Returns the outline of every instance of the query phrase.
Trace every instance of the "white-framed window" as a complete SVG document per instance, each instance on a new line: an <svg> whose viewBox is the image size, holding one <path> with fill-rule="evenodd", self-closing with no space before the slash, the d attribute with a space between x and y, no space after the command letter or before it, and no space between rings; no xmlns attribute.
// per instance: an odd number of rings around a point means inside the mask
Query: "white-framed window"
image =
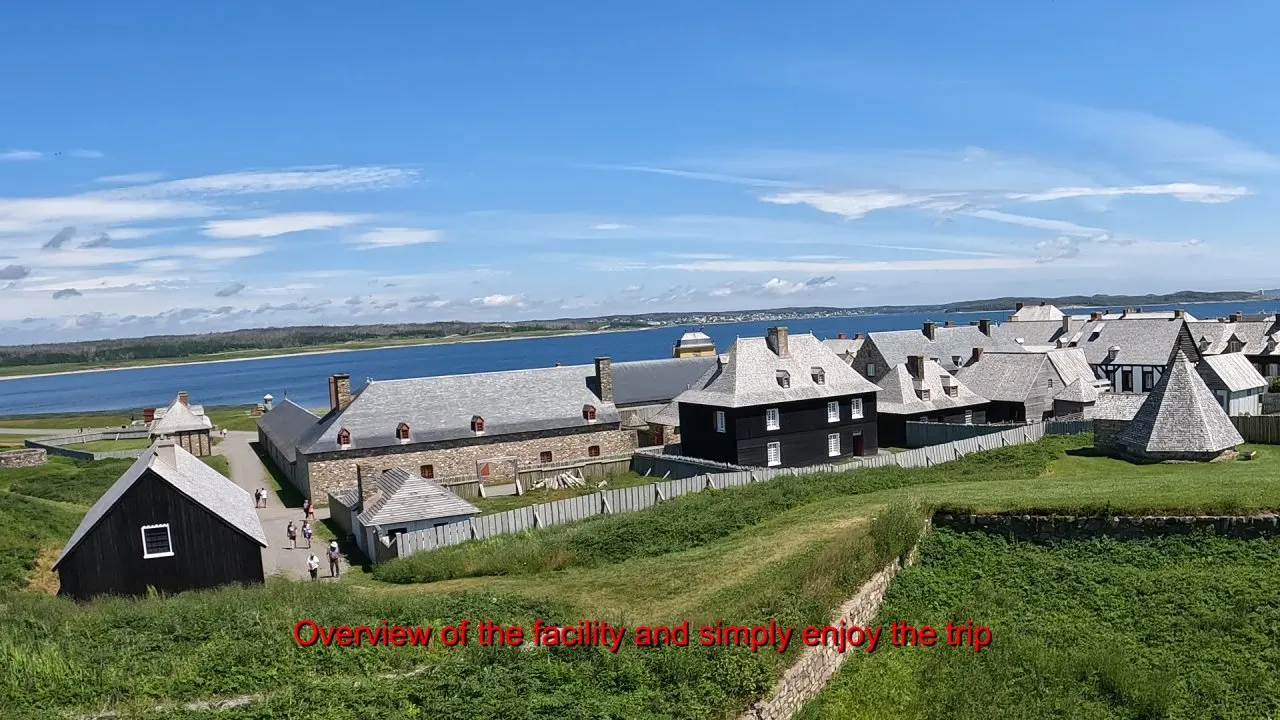
<svg viewBox="0 0 1280 720"><path fill-rule="evenodd" d="M776 408L770 408L766 410L766 430L778 430L780 427L780 411Z"/></svg>
<svg viewBox="0 0 1280 720"><path fill-rule="evenodd" d="M780 449L780 442L771 442L767 444L767 464L770 466L776 466L781 464Z"/></svg>
<svg viewBox="0 0 1280 720"><path fill-rule="evenodd" d="M141 532L143 547L143 555L144 559L167 557L174 555L169 524L142 525Z"/></svg>
<svg viewBox="0 0 1280 720"><path fill-rule="evenodd" d="M726 433L726 423L724 411L718 410L715 413L715 428L718 433Z"/></svg>
<svg viewBox="0 0 1280 720"><path fill-rule="evenodd" d="M970 409L966 409L964 413L964 424L969 425L973 423L973 411Z"/></svg>
<svg viewBox="0 0 1280 720"><path fill-rule="evenodd" d="M861 398L853 398L851 402L851 417L854 419L859 419L863 417L863 402Z"/></svg>
<svg viewBox="0 0 1280 720"><path fill-rule="evenodd" d="M828 435L828 456L833 457L840 455L841 450L840 447L840 437L839 433L832 433Z"/></svg>
<svg viewBox="0 0 1280 720"><path fill-rule="evenodd" d="M866 376L870 378L871 377L875 377L876 373L876 365L873 363L868 363L866 366Z"/></svg>
<svg viewBox="0 0 1280 720"><path fill-rule="evenodd" d="M827 416L828 422L838 422L840 419L840 410L838 401L829 401L827 405Z"/></svg>

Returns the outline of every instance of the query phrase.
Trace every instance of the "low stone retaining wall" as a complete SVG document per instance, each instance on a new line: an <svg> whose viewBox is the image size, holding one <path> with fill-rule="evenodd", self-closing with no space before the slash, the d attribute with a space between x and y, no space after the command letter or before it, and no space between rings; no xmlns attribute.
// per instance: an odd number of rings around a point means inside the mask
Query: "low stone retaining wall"
<svg viewBox="0 0 1280 720"><path fill-rule="evenodd" d="M45 464L47 460L47 452L43 449L33 448L15 450L0 452L0 468L12 468L33 467Z"/></svg>
<svg viewBox="0 0 1280 720"><path fill-rule="evenodd" d="M1001 535L1020 540L1038 543L1106 537L1122 540L1130 540L1205 532L1236 539L1252 539L1280 535L1280 516L1271 513L1247 516L1102 516L1088 517L1057 515L992 514L936 513L931 521L934 527L951 529L958 532L981 532Z"/></svg>

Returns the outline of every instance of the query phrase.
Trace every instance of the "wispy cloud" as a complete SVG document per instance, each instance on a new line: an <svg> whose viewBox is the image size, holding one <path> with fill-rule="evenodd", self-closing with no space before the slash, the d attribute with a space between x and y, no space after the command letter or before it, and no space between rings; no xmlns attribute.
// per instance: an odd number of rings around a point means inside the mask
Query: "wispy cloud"
<svg viewBox="0 0 1280 720"><path fill-rule="evenodd" d="M88 249L108 246L112 240L111 236L104 232L89 240L81 244L80 247Z"/></svg>
<svg viewBox="0 0 1280 720"><path fill-rule="evenodd" d="M1168 195L1181 201L1211 204L1227 203L1252 194L1247 188L1193 183L1170 183L1158 185L1140 185L1125 187L1063 187L1050 189L1042 192L1008 194L1009 199L1024 202L1043 202L1075 198Z"/></svg>
<svg viewBox="0 0 1280 720"><path fill-rule="evenodd" d="M52 295L52 299L57 300L65 299L75 297L79 297L83 294L74 288L68 288L56 291Z"/></svg>
<svg viewBox="0 0 1280 720"><path fill-rule="evenodd" d="M20 161L39 160L44 156L42 152L30 150L10 150L6 151L0 151L0 161Z"/></svg>
<svg viewBox="0 0 1280 720"><path fill-rule="evenodd" d="M591 229L601 231L605 231L607 232L627 229L631 227L629 225L617 223L600 223L591 226Z"/></svg>
<svg viewBox="0 0 1280 720"><path fill-rule="evenodd" d="M63 228L41 246L43 250L59 250L76 236L76 228L72 226L68 226Z"/></svg>
<svg viewBox="0 0 1280 720"><path fill-rule="evenodd" d="M835 214L852 219L861 218L873 211L916 206L928 202L931 198L877 190L863 190L840 192L827 192L814 190L773 194L760 198L766 202L781 205L807 205L823 212Z"/></svg>
<svg viewBox="0 0 1280 720"><path fill-rule="evenodd" d="M757 187L793 187L794 183L784 181L711 172L704 172L666 167L643 165L592 165L587 167L605 170L612 170L661 175L685 179L699 180Z"/></svg>
<svg viewBox="0 0 1280 720"><path fill-rule="evenodd" d="M828 288L835 287L837 283L835 276L817 276L801 282L789 281L775 277L768 280L760 287L765 294L780 295L788 295Z"/></svg>
<svg viewBox="0 0 1280 720"><path fill-rule="evenodd" d="M238 282L234 282L220 289L214 293L215 297L230 297L239 294L246 288L245 284Z"/></svg>
<svg viewBox="0 0 1280 720"><path fill-rule="evenodd" d="M470 301L474 305L491 308L508 307L519 307L524 304L522 296L514 294L493 294L475 298Z"/></svg>
<svg viewBox="0 0 1280 720"><path fill-rule="evenodd" d="M440 231L432 229L421 229L398 227L380 227L362 233L352 238L352 242L366 249L408 246L436 242L440 240L441 235Z"/></svg>
<svg viewBox="0 0 1280 720"><path fill-rule="evenodd" d="M1036 249L1039 253L1036 263L1047 263L1062 259L1074 258L1080 255L1079 239L1066 236L1060 236L1051 240L1047 240L1037 243Z"/></svg>
<svg viewBox="0 0 1280 720"><path fill-rule="evenodd" d="M348 226L366 220L367 216L355 214L343 214L323 212L313 213L287 213L255 218L209 221L204 224L202 232L207 236L227 239L257 237L274 237L286 234L306 231L330 229Z"/></svg>
<svg viewBox="0 0 1280 720"><path fill-rule="evenodd" d="M30 275L31 271L29 267L22 265L10 264L0 268L0 280L4 280L8 281L24 279Z"/></svg>
<svg viewBox="0 0 1280 720"><path fill-rule="evenodd" d="M1034 266L1034 260L1027 258L991 258L981 259L866 261L824 261L820 262L789 260L713 260L658 266L663 269L694 271L746 272L744 273L785 271L817 273L828 272L904 272L990 270L1019 269Z"/></svg>
<svg viewBox="0 0 1280 720"><path fill-rule="evenodd" d="M1012 214L994 210L977 210L965 214L973 217L998 222L1080 236L1089 237L1099 236L1108 234L1106 230L1099 228L1084 226L1067 221Z"/></svg>
<svg viewBox="0 0 1280 720"><path fill-rule="evenodd" d="M104 184L138 184L153 183L163 179L165 177L164 173L158 172L136 172L130 173L104 176L96 178L93 182Z"/></svg>
<svg viewBox="0 0 1280 720"><path fill-rule="evenodd" d="M226 173L158 182L144 185L99 191L95 194L105 197L159 198L189 195L217 196L306 191L345 191L382 189L401 186L416 181L418 174L414 169L383 166L355 166L312 169Z"/></svg>

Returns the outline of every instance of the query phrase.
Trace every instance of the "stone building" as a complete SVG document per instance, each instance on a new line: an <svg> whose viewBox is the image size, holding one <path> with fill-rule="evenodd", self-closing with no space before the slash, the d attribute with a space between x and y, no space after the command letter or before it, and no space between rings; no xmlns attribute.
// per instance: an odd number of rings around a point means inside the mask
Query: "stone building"
<svg viewBox="0 0 1280 720"><path fill-rule="evenodd" d="M367 465L379 471L401 466L415 469L422 477L447 482L457 480L512 481L521 469L554 463L567 463L628 454L634 449L635 433L622 430L620 415L613 401L613 382L609 360L601 357L597 364L370 382L353 395L348 375L330 377L330 409L322 419L286 399L259 419L259 438L264 451L300 491L318 505L327 504L330 491L357 485L357 465Z"/></svg>
<svg viewBox="0 0 1280 720"><path fill-rule="evenodd" d="M187 391L180 391L172 404L166 408L154 410L151 414L153 418L150 422L149 431L152 440L164 439L173 439L175 444L193 455L200 457L212 455L211 433L212 423L209 417L205 415L201 406L192 406L189 402Z"/></svg>

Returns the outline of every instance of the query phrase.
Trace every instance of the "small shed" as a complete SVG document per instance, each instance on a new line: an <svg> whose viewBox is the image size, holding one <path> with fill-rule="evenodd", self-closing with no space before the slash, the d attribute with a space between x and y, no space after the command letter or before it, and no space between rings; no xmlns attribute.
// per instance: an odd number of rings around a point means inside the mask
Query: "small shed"
<svg viewBox="0 0 1280 720"><path fill-rule="evenodd" d="M1261 396L1267 386L1267 381L1245 355L1239 352L1205 356L1197 366L1198 373L1228 415L1262 415Z"/></svg>
<svg viewBox="0 0 1280 720"><path fill-rule="evenodd" d="M144 453L91 507L53 565L61 580L59 594L83 600L99 595L145 595L150 588L169 593L236 583L263 583L262 548L268 545L250 494L171 440L161 440Z"/></svg>
<svg viewBox="0 0 1280 720"><path fill-rule="evenodd" d="M355 496L348 495L341 500L358 503L349 509L357 545L372 559L377 559L374 543L380 538L393 538L401 533L419 531L468 519L480 513L479 509L432 479L424 477L405 468L398 467L387 470L379 474L361 465L359 469L357 492Z"/></svg>

